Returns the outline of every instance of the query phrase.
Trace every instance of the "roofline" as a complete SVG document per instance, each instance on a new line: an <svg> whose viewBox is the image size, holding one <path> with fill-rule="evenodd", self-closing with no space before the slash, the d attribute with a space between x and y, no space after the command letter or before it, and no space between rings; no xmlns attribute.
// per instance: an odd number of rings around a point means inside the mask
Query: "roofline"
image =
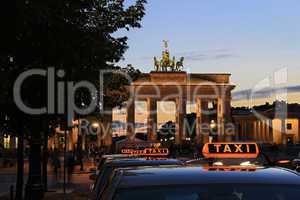
<svg viewBox="0 0 300 200"><path fill-rule="evenodd" d="M185 71L174 72L166 71L151 71L148 73L146 73L144 72L140 74L145 75L149 75L151 73L156 73L169 74L173 73L174 74L180 74L184 73L188 75L193 75L191 74L200 75L232 75L232 73L220 72L222 73L214 72L198 73L188 73Z"/></svg>

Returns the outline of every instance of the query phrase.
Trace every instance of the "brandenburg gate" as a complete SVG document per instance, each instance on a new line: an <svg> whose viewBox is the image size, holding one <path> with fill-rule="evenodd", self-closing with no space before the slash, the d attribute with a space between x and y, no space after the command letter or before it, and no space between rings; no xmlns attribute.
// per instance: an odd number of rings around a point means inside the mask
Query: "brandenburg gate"
<svg viewBox="0 0 300 200"><path fill-rule="evenodd" d="M208 141L209 134L205 125L210 124L208 116L212 111L208 109L209 102L214 102L217 128L218 141L226 140L225 124L231 121L231 92L235 86L230 83L230 74L225 73L219 74L189 73L182 71L184 58L180 58L180 61L176 62L175 57L169 60L169 52L165 44L166 48L163 52L161 61L158 61L156 57L154 59L155 71L143 74L129 86L129 90L131 97L127 104L127 113L126 117L127 125L127 136L131 139L135 132L134 126L135 122L135 101L147 101L147 130L148 140L155 141L157 132L157 101L171 101L175 102L176 108L176 124L175 143L180 144L185 139L186 131L186 108L187 102L193 102L196 106L196 143L203 143Z"/></svg>

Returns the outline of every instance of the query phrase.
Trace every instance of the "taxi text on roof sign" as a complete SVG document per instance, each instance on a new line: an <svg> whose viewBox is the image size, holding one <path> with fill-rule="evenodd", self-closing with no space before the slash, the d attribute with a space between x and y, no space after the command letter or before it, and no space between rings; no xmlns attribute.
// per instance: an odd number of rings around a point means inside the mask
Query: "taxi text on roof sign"
<svg viewBox="0 0 300 200"><path fill-rule="evenodd" d="M203 148L203 153L204 157L209 158L255 158L257 157L259 153L259 149L257 144L255 143L206 143Z"/></svg>
<svg viewBox="0 0 300 200"><path fill-rule="evenodd" d="M146 148L142 150L127 149L123 149L121 150L122 154L140 155L143 156L168 156L169 152L170 151L166 148Z"/></svg>
<svg viewBox="0 0 300 200"><path fill-rule="evenodd" d="M204 167L203 169L207 170L208 171L245 171L252 172L257 170L257 167L251 167L235 166L214 166L212 167Z"/></svg>

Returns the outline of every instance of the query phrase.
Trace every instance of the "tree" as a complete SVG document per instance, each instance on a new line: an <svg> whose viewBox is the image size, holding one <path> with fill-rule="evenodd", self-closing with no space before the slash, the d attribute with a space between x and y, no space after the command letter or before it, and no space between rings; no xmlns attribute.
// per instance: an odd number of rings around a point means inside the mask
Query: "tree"
<svg viewBox="0 0 300 200"><path fill-rule="evenodd" d="M55 67L56 73L60 69L64 70L65 74L60 80L77 82L81 80L89 80L94 83L98 78L98 70L103 69L121 70L115 64L121 59L127 47L127 37L117 37L112 34L122 29L141 28L140 22L145 13L145 6L146 0L138 0L131 6L125 7L124 0L47 0L43 1L35 0L17 1L17 14L16 21L10 21L16 24L16 41L5 41L5 49L1 49L0 58L0 69L1 73L0 82L0 96L1 112L9 115L10 119L18 121L19 117L28 119L21 125L17 125L16 130L21 131L24 125L30 130L30 172L27 185L27 199L42 199L41 186L41 132L48 132L49 117L58 118L55 114L51 116L47 115L37 116L20 112L13 101L13 84L20 73L26 70L36 68L46 69L51 66ZM47 99L47 81L45 77L34 77L22 84L22 97L24 102L31 107L40 107L46 105ZM104 106L111 107L118 105L127 98L125 94L120 98L115 98L118 94L123 94L125 81L119 77L113 83L118 83L120 87L116 88L114 84L104 84L104 88L107 93L104 100ZM76 96L77 104L82 105L80 102L90 101L92 97L83 92ZM9 46L15 42L15 49ZM134 69L128 70L137 74ZM108 91L115 91L109 95ZM17 188L19 193L23 189Z"/></svg>

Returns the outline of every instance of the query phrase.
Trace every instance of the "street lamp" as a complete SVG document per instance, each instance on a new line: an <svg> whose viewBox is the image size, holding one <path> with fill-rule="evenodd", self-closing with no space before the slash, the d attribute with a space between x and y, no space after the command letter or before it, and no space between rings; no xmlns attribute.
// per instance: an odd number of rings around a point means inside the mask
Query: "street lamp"
<svg viewBox="0 0 300 200"><path fill-rule="evenodd" d="M211 130L215 130L215 129L217 125L215 121L216 120L211 120L210 126Z"/></svg>
<svg viewBox="0 0 300 200"><path fill-rule="evenodd" d="M94 129L99 128L99 126L100 126L98 122L94 122L93 124L92 122L92 128L96 128Z"/></svg>

